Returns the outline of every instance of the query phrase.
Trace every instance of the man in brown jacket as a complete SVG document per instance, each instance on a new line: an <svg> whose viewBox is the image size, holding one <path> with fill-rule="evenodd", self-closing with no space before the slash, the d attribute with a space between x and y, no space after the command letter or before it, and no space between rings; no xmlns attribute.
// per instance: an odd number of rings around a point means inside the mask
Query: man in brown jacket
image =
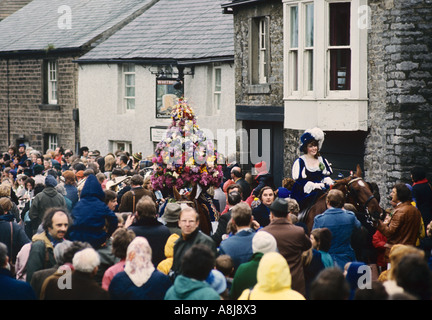
<svg viewBox="0 0 432 320"><path fill-rule="evenodd" d="M305 284L302 260L302 253L311 248L312 244L304 229L291 223L288 217L288 202L282 198L277 198L270 207L270 224L262 229L273 235L276 240L279 253L286 259L290 269L292 277L292 289L297 291L305 296Z"/></svg>
<svg viewBox="0 0 432 320"><path fill-rule="evenodd" d="M136 205L141 198L145 195L150 196L155 202L156 200L154 194L148 190L143 188L143 178L140 174L136 174L131 177L131 190L127 191L121 198L121 202L119 206L119 212L136 212Z"/></svg>
<svg viewBox="0 0 432 320"><path fill-rule="evenodd" d="M395 207L394 213L391 216L390 220L385 222L378 220L376 222L376 227L387 239L388 246L386 246L385 257L387 264L389 261L389 253L392 246L398 244L410 245L415 246L420 233L421 221L421 214L419 210L411 204L411 193L408 187L402 183L398 183L393 188L390 194L391 200Z"/></svg>

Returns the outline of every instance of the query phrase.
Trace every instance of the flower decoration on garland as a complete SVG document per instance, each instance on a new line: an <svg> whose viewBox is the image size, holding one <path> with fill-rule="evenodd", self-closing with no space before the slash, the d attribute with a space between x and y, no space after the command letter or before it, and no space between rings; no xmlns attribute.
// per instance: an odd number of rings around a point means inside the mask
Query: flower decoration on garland
<svg viewBox="0 0 432 320"><path fill-rule="evenodd" d="M180 98L171 113L172 122L168 128L164 137L158 144L155 151L155 155L152 160L153 164L152 185L155 190L171 190L175 186L178 190L186 188L189 189L195 184L199 184L204 188L212 186L219 186L223 180L222 166L217 164L218 154L214 147L213 141L207 139L203 131L198 127L195 115L193 110L186 100Z"/></svg>

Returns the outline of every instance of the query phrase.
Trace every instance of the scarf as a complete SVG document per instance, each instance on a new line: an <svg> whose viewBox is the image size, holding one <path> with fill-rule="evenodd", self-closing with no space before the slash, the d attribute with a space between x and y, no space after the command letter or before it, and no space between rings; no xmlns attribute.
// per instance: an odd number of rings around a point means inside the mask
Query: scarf
<svg viewBox="0 0 432 320"><path fill-rule="evenodd" d="M421 184L428 183L428 181L425 177L425 179L420 180L413 183L413 186L417 184Z"/></svg>
<svg viewBox="0 0 432 320"><path fill-rule="evenodd" d="M132 241L128 247L126 261L124 270L136 287L140 287L146 283L152 274L155 269L152 263L152 253L151 248L146 238L139 236Z"/></svg>

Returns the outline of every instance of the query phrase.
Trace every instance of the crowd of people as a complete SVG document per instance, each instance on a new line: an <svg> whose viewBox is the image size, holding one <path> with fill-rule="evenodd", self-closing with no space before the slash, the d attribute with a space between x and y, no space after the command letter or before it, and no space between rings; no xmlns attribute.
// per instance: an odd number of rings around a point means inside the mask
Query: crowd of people
<svg viewBox="0 0 432 320"><path fill-rule="evenodd" d="M428 300L432 298L431 254L432 244L432 190L424 169L413 167L411 183L396 183L390 194L390 207L379 217L372 217L365 224L357 207L347 202L342 190L332 189L332 166L319 154L324 138L323 132L316 128L303 133L300 142L302 154L294 163L291 176L282 181L282 187L276 188L265 162L256 163L253 174L244 171L236 162L224 164L224 178L220 187L202 190L210 195L218 212L209 235L201 231L198 211L186 203L179 203L152 187L148 162L138 153L131 154L121 151L102 156L99 151L82 147L76 155L71 149L49 150L43 154L25 145L11 146L0 159L1 176L0 193L0 299L50 300L54 299L145 300ZM325 192L327 210L315 217L311 231L299 218L299 214Z"/></svg>

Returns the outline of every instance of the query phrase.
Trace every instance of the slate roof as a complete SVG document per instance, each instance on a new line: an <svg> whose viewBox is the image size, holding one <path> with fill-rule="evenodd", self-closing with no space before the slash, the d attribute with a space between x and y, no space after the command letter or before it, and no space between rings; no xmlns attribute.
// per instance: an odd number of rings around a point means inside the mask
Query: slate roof
<svg viewBox="0 0 432 320"><path fill-rule="evenodd" d="M50 45L57 49L79 48L87 44L110 28L121 22L139 9L149 4L153 0L33 0L27 5L0 22L0 52L44 50ZM61 10L63 5L69 6L71 15L71 29L59 28L59 20L61 26L66 12Z"/></svg>
<svg viewBox="0 0 432 320"><path fill-rule="evenodd" d="M13 13L20 9L24 6L28 4L31 0L0 0L0 20L2 20Z"/></svg>
<svg viewBox="0 0 432 320"><path fill-rule="evenodd" d="M221 0L159 0L157 3L133 21L79 59L78 62L86 62L98 60L133 59L173 59L177 60L199 59L223 57L229 57L233 59L234 50L233 15L222 14Z"/></svg>

